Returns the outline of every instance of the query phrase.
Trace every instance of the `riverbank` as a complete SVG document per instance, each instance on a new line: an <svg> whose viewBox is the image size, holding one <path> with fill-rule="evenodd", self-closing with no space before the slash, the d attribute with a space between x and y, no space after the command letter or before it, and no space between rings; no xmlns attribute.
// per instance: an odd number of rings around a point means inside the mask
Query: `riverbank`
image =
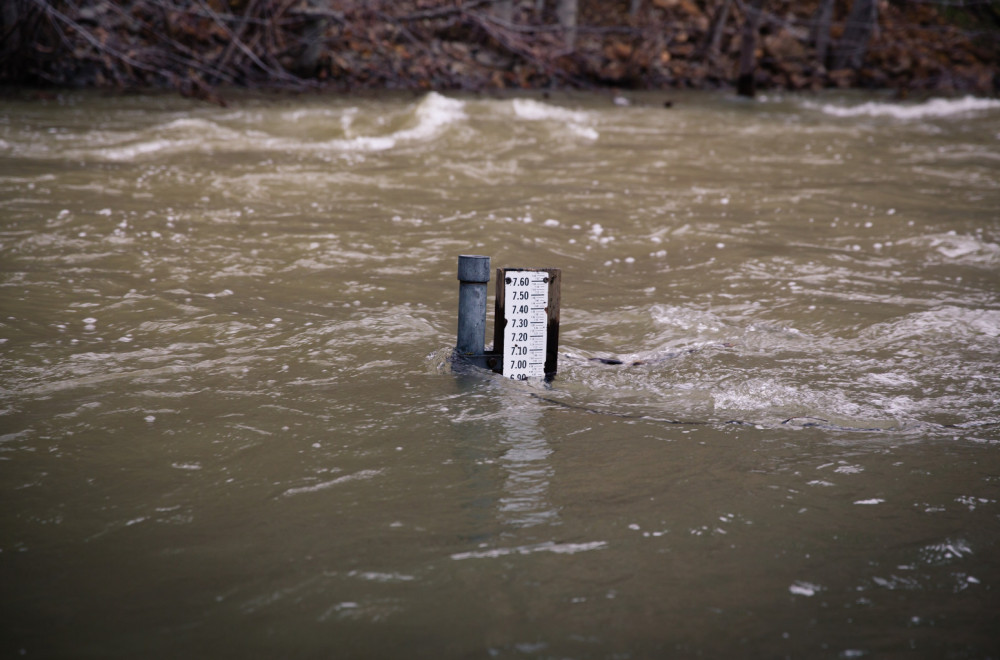
<svg viewBox="0 0 1000 660"><path fill-rule="evenodd" d="M468 90L583 88L659 89L732 87L741 75L752 89L817 90L828 88L893 89L899 94L998 94L1000 88L1000 14L992 3L947 12L919 2L873 2L860 38L847 28L860 24L850 3L814 1L649 0L613 3L580 1L571 21L558 11L564 3L419 0L386 2L242 0L216 1L139 0L129 3L87 0L74 4L57 0L17 0L7 3L1 15L5 38L0 66L0 84L138 89L174 88L186 95L222 102L216 90L220 85L303 90L326 88L341 91L365 89Z"/></svg>

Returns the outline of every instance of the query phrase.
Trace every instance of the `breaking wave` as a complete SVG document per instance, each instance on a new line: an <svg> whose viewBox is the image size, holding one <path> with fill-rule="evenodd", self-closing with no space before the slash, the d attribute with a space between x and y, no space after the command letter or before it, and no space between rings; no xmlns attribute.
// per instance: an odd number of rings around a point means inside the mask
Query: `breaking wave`
<svg viewBox="0 0 1000 660"><path fill-rule="evenodd" d="M975 112L1000 110L1000 100L979 98L968 96L960 99L933 99L919 104L909 104L885 102L867 102L853 106L849 106L829 103L821 104L807 101L803 105L807 108L817 110L829 115L846 118L861 117L887 117L899 120L916 120L960 116Z"/></svg>
<svg viewBox="0 0 1000 660"><path fill-rule="evenodd" d="M542 121L557 122L565 125L568 130L577 136L592 140L598 139L599 135L598 131L591 126L591 119L587 112L574 110L552 105L529 99L515 99L512 103L515 116L519 119L529 121Z"/></svg>
<svg viewBox="0 0 1000 660"><path fill-rule="evenodd" d="M180 118L138 130L95 130L68 137L66 152L42 151L28 135L20 144L12 143L9 147L23 155L123 162L193 153L209 154L263 151L283 153L341 153L386 151L408 143L418 143L436 139L450 127L466 119L465 102L431 92L394 117L376 122L358 121L359 108L346 107L333 113L327 108L312 108L298 111L292 118L280 111L243 110L223 116ZM279 135L299 123L307 123L314 129L299 135ZM326 125L326 130L334 133L334 138L315 140L320 125Z"/></svg>

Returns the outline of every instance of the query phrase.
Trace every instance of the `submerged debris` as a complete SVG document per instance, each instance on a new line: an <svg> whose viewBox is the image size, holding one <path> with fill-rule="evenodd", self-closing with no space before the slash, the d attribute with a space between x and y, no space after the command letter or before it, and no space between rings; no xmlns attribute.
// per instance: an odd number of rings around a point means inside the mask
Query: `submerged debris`
<svg viewBox="0 0 1000 660"><path fill-rule="evenodd" d="M627 361L617 358L609 358L599 357L589 358L589 361L612 366L639 366L656 364L682 356L697 353L710 347L721 348L731 348L735 346L732 342L721 342L712 344L708 346L696 347L678 351L671 352L644 359L638 359Z"/></svg>

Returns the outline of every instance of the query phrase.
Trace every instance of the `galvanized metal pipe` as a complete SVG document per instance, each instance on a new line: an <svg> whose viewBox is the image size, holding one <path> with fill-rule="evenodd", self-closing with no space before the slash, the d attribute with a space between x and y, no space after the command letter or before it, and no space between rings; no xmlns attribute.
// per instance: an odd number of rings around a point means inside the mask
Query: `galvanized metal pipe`
<svg viewBox="0 0 1000 660"><path fill-rule="evenodd" d="M459 297L458 326L456 351L459 355L470 356L483 356L485 348L487 286L490 279L490 258L486 256L470 255L460 255L458 259L458 278L460 282Z"/></svg>

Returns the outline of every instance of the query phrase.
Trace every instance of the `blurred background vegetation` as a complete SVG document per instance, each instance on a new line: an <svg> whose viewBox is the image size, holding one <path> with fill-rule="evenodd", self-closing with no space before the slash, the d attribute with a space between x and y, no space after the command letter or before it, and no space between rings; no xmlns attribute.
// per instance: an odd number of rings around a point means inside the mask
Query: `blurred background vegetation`
<svg viewBox="0 0 1000 660"><path fill-rule="evenodd" d="M893 89L900 94L997 94L1000 89L1000 0L172 0L4 0L0 18L0 84L23 86L135 89L174 88L184 94L222 103L221 90L232 86L295 90L330 88L342 91L377 88L487 91L511 88L593 88L648 89L737 87L745 95L760 89L814 90L851 87Z"/></svg>

